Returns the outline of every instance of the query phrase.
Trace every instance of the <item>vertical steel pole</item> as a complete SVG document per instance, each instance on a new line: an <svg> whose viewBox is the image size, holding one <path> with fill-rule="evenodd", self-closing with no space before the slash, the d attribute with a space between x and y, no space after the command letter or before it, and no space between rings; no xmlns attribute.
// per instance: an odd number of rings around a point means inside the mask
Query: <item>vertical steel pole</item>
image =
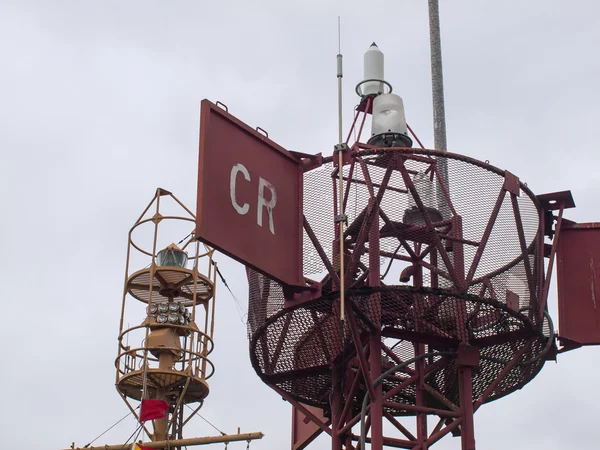
<svg viewBox="0 0 600 450"><path fill-rule="evenodd" d="M424 395L425 375L425 360L421 359L414 364L418 375L418 379L416 382L416 405L422 407L427 406ZM420 449L427 450L428 448L426 441L428 437L427 414L420 412L416 414L416 423L417 427L416 431L417 437L417 442L421 445ZM414 343L415 352L415 356L419 356L425 353L425 345L421 343Z"/></svg>
<svg viewBox="0 0 600 450"><path fill-rule="evenodd" d="M341 415L343 408L343 378L345 375L345 367L334 367L332 375L331 430L332 428L332 450L342 450L343 446L342 440L338 434L338 430L343 426ZM339 271L340 283L339 287L340 297L340 315L342 336L345 328L345 303L344 280L345 276L344 269L344 221L340 220L336 225L338 227L339 239ZM338 144L343 144L342 100L343 58L341 52L341 20L338 16L338 52L337 56L338 118ZM343 153L340 149L338 153L338 169L339 173L338 180L338 214L340 218L344 213L344 208L343 197L344 193L343 172ZM345 364L342 357L342 365Z"/></svg>
<svg viewBox="0 0 600 450"><path fill-rule="evenodd" d="M474 424L473 417L474 414L472 388L472 367L461 366L459 369L459 378L460 406L462 419L461 428L461 450L475 450Z"/></svg>
<svg viewBox="0 0 600 450"><path fill-rule="evenodd" d="M428 0L429 12L430 48L432 83L433 118L434 132L434 148L438 150L447 151L445 112L443 81L442 59L438 0ZM442 182L446 187L449 193L447 160L444 158L437 159L437 166ZM447 202L440 188L436 193L438 207L444 216L448 214L446 206Z"/></svg>
<svg viewBox="0 0 600 450"><path fill-rule="evenodd" d="M338 93L338 143L341 147L343 143L342 126L342 83L343 75L341 47L341 28L340 19L338 16L338 44L337 67ZM344 248L344 221L340 219L338 224L339 228L339 238L340 284L339 288L340 294L340 318L342 322L342 328L345 317L345 290L344 281L345 277ZM344 194L343 171L343 161L344 159L343 152L340 147L338 154L338 169L339 173L338 180L338 214L340 218L344 215L344 209L343 198Z"/></svg>
<svg viewBox="0 0 600 450"><path fill-rule="evenodd" d="M343 370L339 365L332 368L332 383L331 408L331 426L332 450L343 450L343 442L338 433L339 429L343 427L341 415L343 407L343 399L342 384Z"/></svg>
<svg viewBox="0 0 600 450"><path fill-rule="evenodd" d="M415 368L418 375L418 378L415 384L416 405L423 407L427 406L425 398L425 393L424 389L425 381L425 359L421 359L415 363ZM428 448L426 441L428 437L427 414L421 412L416 414L416 431L417 441L420 445L420 450L427 450ZM423 267L416 265L413 277L413 285L416 287L423 287ZM414 343L415 357L419 356L425 353L425 345L422 343ZM424 307L423 303L423 299L419 299L416 307L420 309ZM416 247L414 252L417 252Z"/></svg>
<svg viewBox="0 0 600 450"><path fill-rule="evenodd" d="M382 383L378 383L380 384L374 389L375 393L375 398L371 400L370 419L371 417L371 450L383 450L383 408ZM371 376L371 381L376 379L382 374L381 361L381 331L379 323L370 335L370 346L369 369ZM378 301L379 295L375 294Z"/></svg>
<svg viewBox="0 0 600 450"><path fill-rule="evenodd" d="M371 380L377 379L382 374L381 341L381 293L373 293L370 298L372 315L371 319L375 328L370 335L370 347L369 368ZM375 204L374 218L369 233L369 269L368 282L369 286L375 287L381 285L380 272L380 243L379 220L379 205ZM375 398L371 398L371 408L370 412L371 424L371 450L383 450L383 409L382 382L374 390ZM372 198L370 202L376 202L376 198Z"/></svg>
<svg viewBox="0 0 600 450"><path fill-rule="evenodd" d="M429 10L430 43L431 61L432 87L433 109L434 135L434 143L435 149L446 151L447 149L446 135L445 112L443 82L442 60L438 0L428 0Z"/></svg>

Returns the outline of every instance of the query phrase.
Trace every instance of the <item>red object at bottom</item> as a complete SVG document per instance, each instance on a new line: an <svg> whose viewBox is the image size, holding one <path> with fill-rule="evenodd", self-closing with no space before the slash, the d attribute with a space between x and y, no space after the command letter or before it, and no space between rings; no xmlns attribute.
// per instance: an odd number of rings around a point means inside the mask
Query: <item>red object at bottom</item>
<svg viewBox="0 0 600 450"><path fill-rule="evenodd" d="M166 413L169 408L169 403L161 400L156 400L146 399L141 402L139 422L142 423L151 420L164 418L166 417Z"/></svg>

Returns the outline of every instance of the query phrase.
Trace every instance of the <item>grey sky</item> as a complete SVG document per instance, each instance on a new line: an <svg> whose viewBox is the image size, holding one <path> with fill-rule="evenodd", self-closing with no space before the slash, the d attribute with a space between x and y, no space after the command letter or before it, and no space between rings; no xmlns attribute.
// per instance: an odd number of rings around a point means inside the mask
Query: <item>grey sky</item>
<svg viewBox="0 0 600 450"><path fill-rule="evenodd" d="M67 448L73 440L84 445L128 411L113 387L118 325L128 230L159 186L169 189L190 207L195 208L199 107L201 98L225 102L233 114L253 126L262 126L280 145L297 151L330 153L337 136L335 58L337 51L337 15L342 15L342 50L344 54L344 121L347 130L356 97L353 86L362 78L362 54L374 40L386 55L386 77L404 99L408 121L426 146L432 146L427 1L204 2L200 1L0 1L0 185L4 203L0 232L4 256L0 261L5 318L0 334L5 344L0 381L4 389L0 420L4 448ZM595 1L440 1L449 150L481 159L517 174L536 193L571 189L578 207L567 214L574 221L600 221L598 194L600 183L598 163L600 5ZM478 449L545 449L596 448L600 433L597 426L599 349L589 348L562 355L557 365L549 362L538 377L520 392L483 407L475 417ZM267 436L250 448L281 449L290 447L290 407L258 379L250 365L246 330L226 289L219 287L214 359L217 371L202 414L225 432L262 430ZM243 267L220 255L221 268L238 298L246 302L247 288ZM97 443L121 443L136 426L130 418ZM188 435L215 434L201 419L188 428ZM448 437L435 448L459 449L459 442ZM556 318L555 292L549 307ZM328 448L323 440L314 449Z"/></svg>

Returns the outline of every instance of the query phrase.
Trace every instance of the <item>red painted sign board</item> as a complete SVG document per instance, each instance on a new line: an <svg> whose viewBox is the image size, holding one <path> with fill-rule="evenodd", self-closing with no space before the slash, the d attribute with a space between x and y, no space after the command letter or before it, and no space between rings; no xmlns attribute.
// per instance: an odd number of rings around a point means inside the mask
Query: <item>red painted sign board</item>
<svg viewBox="0 0 600 450"><path fill-rule="evenodd" d="M559 337L583 345L600 345L600 223L590 223L588 224L576 224L568 228L562 228L560 232L557 256L557 274L559 317Z"/></svg>
<svg viewBox="0 0 600 450"><path fill-rule="evenodd" d="M282 283L293 286L302 284L302 168L300 160L262 134L251 128L224 110L207 100L202 100L201 107L198 194L197 198L196 237L244 264Z"/></svg>

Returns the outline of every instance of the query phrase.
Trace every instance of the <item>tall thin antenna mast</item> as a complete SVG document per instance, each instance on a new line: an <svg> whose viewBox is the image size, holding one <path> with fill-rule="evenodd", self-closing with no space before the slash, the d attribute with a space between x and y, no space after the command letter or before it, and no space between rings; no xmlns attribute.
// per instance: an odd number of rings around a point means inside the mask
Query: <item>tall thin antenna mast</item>
<svg viewBox="0 0 600 450"><path fill-rule="evenodd" d="M438 0L428 0L429 11L430 44L431 62L432 84L433 110L434 130L434 143L435 149L447 151L446 133L445 112L443 82L442 60Z"/></svg>
<svg viewBox="0 0 600 450"><path fill-rule="evenodd" d="M343 208L343 150L342 109L342 80L343 76L341 46L341 19L338 15L338 43L337 66L338 92L338 144L337 148L338 154L338 172L339 176L338 181L338 216L336 220L339 224L339 235L340 245L339 249L340 277L340 319L345 321L345 305L344 282L345 275L344 272L344 226L345 218Z"/></svg>
<svg viewBox="0 0 600 450"><path fill-rule="evenodd" d="M443 81L442 59L438 0L428 0L429 14L430 44L432 84L433 115L434 135L434 148L437 150L447 151L445 112ZM449 190L448 179L448 171L446 158L440 158L438 161L438 169L443 183ZM446 204L445 197L439 189L437 194L438 206L443 210L442 205Z"/></svg>
<svg viewBox="0 0 600 450"><path fill-rule="evenodd" d="M341 144L343 143L342 116L342 82L343 74L342 65L341 42L341 19L338 15L338 43L337 66L338 90L338 143Z"/></svg>

